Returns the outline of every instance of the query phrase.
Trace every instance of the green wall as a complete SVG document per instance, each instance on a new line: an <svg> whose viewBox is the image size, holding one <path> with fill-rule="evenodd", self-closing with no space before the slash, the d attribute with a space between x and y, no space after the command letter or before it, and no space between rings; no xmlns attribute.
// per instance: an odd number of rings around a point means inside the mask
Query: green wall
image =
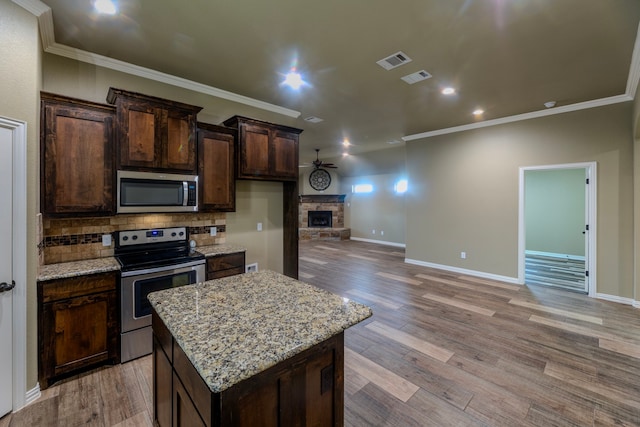
<svg viewBox="0 0 640 427"><path fill-rule="evenodd" d="M585 226L585 169L574 169L529 170L525 172L525 216L526 250L584 257L585 253L585 237L583 233Z"/></svg>

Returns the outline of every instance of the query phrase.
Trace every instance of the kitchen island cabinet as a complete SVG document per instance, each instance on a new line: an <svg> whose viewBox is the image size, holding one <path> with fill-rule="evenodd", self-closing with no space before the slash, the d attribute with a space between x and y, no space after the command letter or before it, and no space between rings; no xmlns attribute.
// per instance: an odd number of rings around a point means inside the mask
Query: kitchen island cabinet
<svg viewBox="0 0 640 427"><path fill-rule="evenodd" d="M226 426L343 425L343 338L344 330L369 317L372 311L367 307L269 270L208 281L200 285L165 290L148 295L153 308L154 358L154 413L159 426L181 425Z"/></svg>

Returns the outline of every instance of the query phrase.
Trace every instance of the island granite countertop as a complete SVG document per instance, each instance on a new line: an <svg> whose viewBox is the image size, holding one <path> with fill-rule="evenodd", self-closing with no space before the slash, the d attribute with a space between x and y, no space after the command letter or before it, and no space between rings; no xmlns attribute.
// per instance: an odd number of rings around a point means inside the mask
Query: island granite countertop
<svg viewBox="0 0 640 427"><path fill-rule="evenodd" d="M161 319L212 392L218 393L277 364L337 334L371 316L372 312L370 308L332 293L272 271L265 271L243 274L205 282L200 284L169 289L148 294L148 299Z"/></svg>

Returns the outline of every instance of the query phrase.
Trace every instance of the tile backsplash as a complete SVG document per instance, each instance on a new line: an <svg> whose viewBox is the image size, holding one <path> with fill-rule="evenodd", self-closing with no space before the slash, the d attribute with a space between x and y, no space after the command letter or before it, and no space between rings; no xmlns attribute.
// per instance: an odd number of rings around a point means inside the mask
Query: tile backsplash
<svg viewBox="0 0 640 427"><path fill-rule="evenodd" d="M170 214L142 214L120 215L111 217L71 218L58 219L38 217L38 229L38 245L41 264L48 264L114 256L114 242L109 246L102 246L102 236L106 234L112 234L116 231L151 228L161 228L183 226L189 229L190 239L196 241L197 246L203 246L225 242L226 228L226 213L174 213ZM216 237L210 236L210 229L214 225L217 229Z"/></svg>

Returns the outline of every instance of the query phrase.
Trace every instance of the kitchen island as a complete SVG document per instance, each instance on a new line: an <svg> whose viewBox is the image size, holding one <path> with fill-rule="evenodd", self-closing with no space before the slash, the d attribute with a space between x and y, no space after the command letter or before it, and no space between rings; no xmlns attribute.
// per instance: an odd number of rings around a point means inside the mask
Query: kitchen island
<svg viewBox="0 0 640 427"><path fill-rule="evenodd" d="M339 426L343 425L344 330L371 316L370 308L270 270L230 277L153 293L148 296L153 308L154 360L154 418L158 425L249 426L325 425Z"/></svg>

